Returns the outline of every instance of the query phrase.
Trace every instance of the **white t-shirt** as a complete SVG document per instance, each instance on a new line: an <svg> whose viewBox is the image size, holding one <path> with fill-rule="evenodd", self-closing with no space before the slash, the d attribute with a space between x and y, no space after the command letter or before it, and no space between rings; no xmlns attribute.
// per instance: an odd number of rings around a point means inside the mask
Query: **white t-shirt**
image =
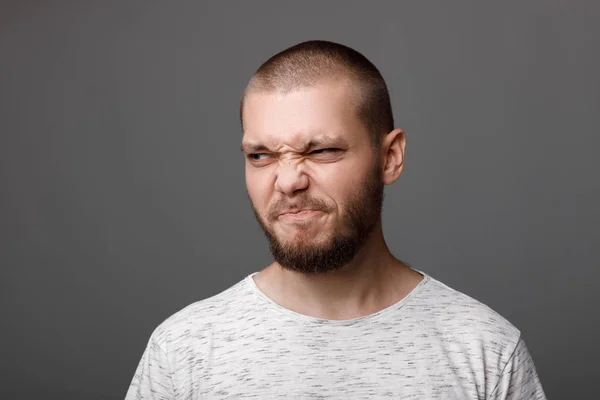
<svg viewBox="0 0 600 400"><path fill-rule="evenodd" d="M260 291L252 277L257 271L228 289L210 298L194 303L171 316L156 328L149 340L125 399L343 399L389 398L398 399L546 399L533 362L518 329L490 308L427 275L404 299L376 313L351 320L326 320L299 314L277 304Z"/></svg>

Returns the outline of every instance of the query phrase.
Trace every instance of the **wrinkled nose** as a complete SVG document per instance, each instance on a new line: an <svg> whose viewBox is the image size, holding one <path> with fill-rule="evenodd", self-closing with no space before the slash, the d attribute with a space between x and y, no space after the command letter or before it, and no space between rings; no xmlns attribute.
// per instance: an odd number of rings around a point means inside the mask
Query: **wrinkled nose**
<svg viewBox="0 0 600 400"><path fill-rule="evenodd" d="M295 162L287 160L282 160L279 164L275 185L277 190L288 196L292 196L297 191L306 189L308 186L308 177L303 173L300 165Z"/></svg>

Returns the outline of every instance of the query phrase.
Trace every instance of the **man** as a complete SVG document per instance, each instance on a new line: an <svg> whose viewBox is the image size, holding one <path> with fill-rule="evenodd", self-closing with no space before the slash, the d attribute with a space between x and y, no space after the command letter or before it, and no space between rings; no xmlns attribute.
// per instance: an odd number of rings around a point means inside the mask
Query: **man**
<svg viewBox="0 0 600 400"><path fill-rule="evenodd" d="M153 332L128 392L126 399L244 399L248 398L341 399L388 398L417 399L546 399L534 365L519 331L505 319L481 303L406 265L391 254L383 238L381 218L384 185L392 184L402 173L406 143L404 131L394 128L388 90L378 70L364 56L346 46L324 41L308 41L289 48L266 61L252 77L242 97L241 114L247 190L254 213L270 244L274 263L213 297L194 303L170 317Z"/></svg>

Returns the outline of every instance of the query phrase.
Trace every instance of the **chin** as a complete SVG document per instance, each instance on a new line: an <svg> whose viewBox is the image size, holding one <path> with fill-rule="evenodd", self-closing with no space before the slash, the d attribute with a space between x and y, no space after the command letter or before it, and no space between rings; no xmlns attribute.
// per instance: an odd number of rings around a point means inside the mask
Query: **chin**
<svg viewBox="0 0 600 400"><path fill-rule="evenodd" d="M319 247L331 242L334 235L332 232L328 232L323 229L297 229L290 231L282 229L280 233L274 232L275 236L280 243L286 245L292 245L306 243L310 243L312 247Z"/></svg>
<svg viewBox="0 0 600 400"><path fill-rule="evenodd" d="M289 249L293 251L319 251L320 249L327 248L330 240L325 240L319 239L314 237L314 235L297 234L290 238L278 236L277 239L281 246Z"/></svg>

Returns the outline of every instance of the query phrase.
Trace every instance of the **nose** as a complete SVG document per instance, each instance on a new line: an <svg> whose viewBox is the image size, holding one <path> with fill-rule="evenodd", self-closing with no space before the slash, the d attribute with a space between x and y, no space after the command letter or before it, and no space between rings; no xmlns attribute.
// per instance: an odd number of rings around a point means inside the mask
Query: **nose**
<svg viewBox="0 0 600 400"><path fill-rule="evenodd" d="M300 164L290 160L281 160L278 167L277 176L275 183L276 190L288 196L292 196L297 191L306 189L308 186L308 176L303 172Z"/></svg>

